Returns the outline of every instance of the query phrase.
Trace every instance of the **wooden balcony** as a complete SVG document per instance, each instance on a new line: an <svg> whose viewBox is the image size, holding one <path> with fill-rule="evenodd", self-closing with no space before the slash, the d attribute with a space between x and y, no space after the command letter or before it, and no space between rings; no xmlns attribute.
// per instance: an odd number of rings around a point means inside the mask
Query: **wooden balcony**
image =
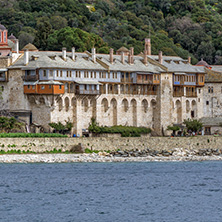
<svg viewBox="0 0 222 222"><path fill-rule="evenodd" d="M186 92L186 97L197 97L197 92Z"/></svg>
<svg viewBox="0 0 222 222"><path fill-rule="evenodd" d="M173 97L179 97L184 96L184 88L177 85L178 86L174 86L173 89Z"/></svg>
<svg viewBox="0 0 222 222"><path fill-rule="evenodd" d="M153 80L147 80L137 79L137 84L153 84Z"/></svg>
<svg viewBox="0 0 222 222"><path fill-rule="evenodd" d="M133 78L121 78L121 83L133 83Z"/></svg>
<svg viewBox="0 0 222 222"><path fill-rule="evenodd" d="M173 97L179 97L184 96L184 92L178 91L174 91L173 93Z"/></svg>
<svg viewBox="0 0 222 222"><path fill-rule="evenodd" d="M75 93L78 95L99 95L100 93L100 91L98 90L84 90L78 89L78 91L77 89Z"/></svg>
<svg viewBox="0 0 222 222"><path fill-rule="evenodd" d="M37 81L38 79L36 75L25 75L22 77L24 81Z"/></svg>
<svg viewBox="0 0 222 222"><path fill-rule="evenodd" d="M184 81L174 81L174 85L177 86L183 86L184 85Z"/></svg>

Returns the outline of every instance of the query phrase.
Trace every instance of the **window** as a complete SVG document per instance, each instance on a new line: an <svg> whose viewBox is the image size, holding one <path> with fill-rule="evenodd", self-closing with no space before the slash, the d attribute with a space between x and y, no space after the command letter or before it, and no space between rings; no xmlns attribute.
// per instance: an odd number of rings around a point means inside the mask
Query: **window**
<svg viewBox="0 0 222 222"><path fill-rule="evenodd" d="M61 90L62 89L62 85L59 85L59 89Z"/></svg>
<svg viewBox="0 0 222 222"><path fill-rule="evenodd" d="M84 85L84 89L87 90L87 85Z"/></svg>
<svg viewBox="0 0 222 222"><path fill-rule="evenodd" d="M156 80L156 75L154 75L154 80Z"/></svg>
<svg viewBox="0 0 222 222"><path fill-rule="evenodd" d="M53 88L52 87L52 85L49 85L49 89Z"/></svg>
<svg viewBox="0 0 222 222"><path fill-rule="evenodd" d="M96 71L94 71L94 78L96 78Z"/></svg>
<svg viewBox="0 0 222 222"><path fill-rule="evenodd" d="M43 70L43 77L46 77L47 75L47 74L46 70Z"/></svg>
<svg viewBox="0 0 222 222"><path fill-rule="evenodd" d="M59 77L59 70L57 70L57 77Z"/></svg>
<svg viewBox="0 0 222 222"><path fill-rule="evenodd" d="M201 93L201 89L199 89L199 93Z"/></svg>
<svg viewBox="0 0 222 222"><path fill-rule="evenodd" d="M206 105L209 105L209 101L206 101Z"/></svg>
<svg viewBox="0 0 222 222"><path fill-rule="evenodd" d="M4 42L6 42L6 30L4 33Z"/></svg>
<svg viewBox="0 0 222 222"><path fill-rule="evenodd" d="M30 89L30 85L28 85L27 88Z"/></svg>
<svg viewBox="0 0 222 222"><path fill-rule="evenodd" d="M45 86L41 86L41 89L44 90L45 88Z"/></svg>
<svg viewBox="0 0 222 222"><path fill-rule="evenodd" d="M49 70L49 76L52 77L53 77L53 70Z"/></svg>
<svg viewBox="0 0 222 222"><path fill-rule="evenodd" d="M211 87L211 93L213 93L213 87Z"/></svg>
<svg viewBox="0 0 222 222"><path fill-rule="evenodd" d="M84 78L88 78L89 76L89 75L88 71L84 71Z"/></svg>
<svg viewBox="0 0 222 222"><path fill-rule="evenodd" d="M208 93L212 92L211 91L211 88L209 86L208 88Z"/></svg>
<svg viewBox="0 0 222 222"><path fill-rule="evenodd" d="M3 93L4 89L4 86L1 86L1 90Z"/></svg>
<svg viewBox="0 0 222 222"><path fill-rule="evenodd" d="M70 72L66 71L66 76L69 77L69 73Z"/></svg>
<svg viewBox="0 0 222 222"><path fill-rule="evenodd" d="M35 85L32 85L32 89L35 89Z"/></svg>
<svg viewBox="0 0 222 222"><path fill-rule="evenodd" d="M102 75L103 75L102 78L106 78L106 72L103 72Z"/></svg>
<svg viewBox="0 0 222 222"><path fill-rule="evenodd" d="M61 69L60 71L60 77L64 76L63 75L63 71Z"/></svg>
<svg viewBox="0 0 222 222"><path fill-rule="evenodd" d="M76 77L79 78L81 77L81 71L76 71Z"/></svg>
<svg viewBox="0 0 222 222"><path fill-rule="evenodd" d="M204 82L204 77L202 76L201 75L200 82Z"/></svg>

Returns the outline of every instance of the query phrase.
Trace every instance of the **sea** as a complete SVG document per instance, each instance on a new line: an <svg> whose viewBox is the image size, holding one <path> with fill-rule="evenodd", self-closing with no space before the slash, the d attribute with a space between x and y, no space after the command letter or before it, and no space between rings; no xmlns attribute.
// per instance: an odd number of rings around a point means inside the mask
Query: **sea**
<svg viewBox="0 0 222 222"><path fill-rule="evenodd" d="M85 222L83 221L96 222L126 222L148 222L152 221L159 222L218 222L222 221L222 162L210 162L137 162L109 163L68 163L60 164L56 163L52 164L0 164L0 222Z"/></svg>

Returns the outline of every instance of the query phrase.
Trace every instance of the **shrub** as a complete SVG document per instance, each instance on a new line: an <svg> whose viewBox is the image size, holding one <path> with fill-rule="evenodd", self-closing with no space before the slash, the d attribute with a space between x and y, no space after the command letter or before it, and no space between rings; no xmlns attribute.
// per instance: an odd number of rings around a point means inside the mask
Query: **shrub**
<svg viewBox="0 0 222 222"><path fill-rule="evenodd" d="M95 118L92 118L91 121L91 123L88 128L89 132L96 133L96 134L109 133L120 133L122 137L138 137L142 134L146 134L151 132L151 130L150 128L142 127L124 126L121 126L123 125L109 127L105 126L98 126L98 123L97 123Z"/></svg>

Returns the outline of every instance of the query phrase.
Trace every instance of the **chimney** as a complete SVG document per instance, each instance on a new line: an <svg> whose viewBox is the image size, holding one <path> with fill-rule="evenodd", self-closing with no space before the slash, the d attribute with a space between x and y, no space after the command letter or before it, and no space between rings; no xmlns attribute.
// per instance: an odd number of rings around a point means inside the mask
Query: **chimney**
<svg viewBox="0 0 222 222"><path fill-rule="evenodd" d="M66 59L66 48L63 47L62 50L62 57L65 61Z"/></svg>
<svg viewBox="0 0 222 222"><path fill-rule="evenodd" d="M151 39L150 38L146 38L145 41L145 50L147 51L147 55L151 55Z"/></svg>
<svg viewBox="0 0 222 222"><path fill-rule="evenodd" d="M95 64L96 61L96 49L94 48L92 48L92 59Z"/></svg>
<svg viewBox="0 0 222 222"><path fill-rule="evenodd" d="M72 60L75 61L75 47L72 47Z"/></svg>
<svg viewBox="0 0 222 222"><path fill-rule="evenodd" d="M130 49L130 52L128 56L128 62L131 66L134 62L134 49L132 46Z"/></svg>
<svg viewBox="0 0 222 222"><path fill-rule="evenodd" d="M161 65L163 62L162 51L159 52L159 56L158 60Z"/></svg>
<svg viewBox="0 0 222 222"><path fill-rule="evenodd" d="M121 55L121 61L123 65L124 63L124 52L122 50Z"/></svg>
<svg viewBox="0 0 222 222"><path fill-rule="evenodd" d="M148 64L147 59L147 52L148 51L144 50L144 61L143 61L146 66Z"/></svg>
<svg viewBox="0 0 222 222"><path fill-rule="evenodd" d="M19 40L16 40L15 43L15 50L18 55L19 52Z"/></svg>
<svg viewBox="0 0 222 222"><path fill-rule="evenodd" d="M29 52L27 48L24 52L24 65L27 65L29 62Z"/></svg>
<svg viewBox="0 0 222 222"><path fill-rule="evenodd" d="M189 55L188 59L188 63L191 64L191 57Z"/></svg>
<svg viewBox="0 0 222 222"><path fill-rule="evenodd" d="M110 63L113 64L113 50L114 49L110 48Z"/></svg>

